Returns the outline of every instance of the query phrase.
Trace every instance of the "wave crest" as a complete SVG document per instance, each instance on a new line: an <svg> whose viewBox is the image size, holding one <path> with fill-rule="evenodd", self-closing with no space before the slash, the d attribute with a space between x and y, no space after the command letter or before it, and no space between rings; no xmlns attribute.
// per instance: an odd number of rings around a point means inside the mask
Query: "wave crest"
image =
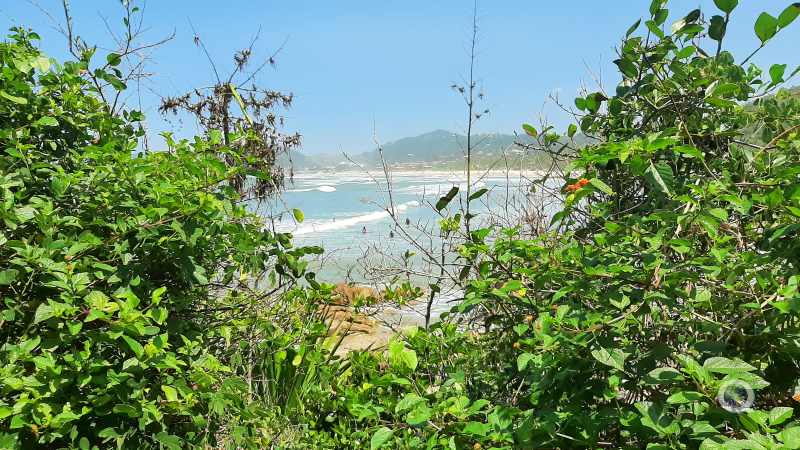
<svg viewBox="0 0 800 450"><path fill-rule="evenodd" d="M293 231L292 234L296 236L335 230L346 229L359 224L379 221L384 219L390 217L390 213L384 210L342 219L338 220L331 220L318 223L310 223L304 224ZM417 201L409 201L395 206L396 213L402 213L406 211L410 208L416 207L421 204Z"/></svg>

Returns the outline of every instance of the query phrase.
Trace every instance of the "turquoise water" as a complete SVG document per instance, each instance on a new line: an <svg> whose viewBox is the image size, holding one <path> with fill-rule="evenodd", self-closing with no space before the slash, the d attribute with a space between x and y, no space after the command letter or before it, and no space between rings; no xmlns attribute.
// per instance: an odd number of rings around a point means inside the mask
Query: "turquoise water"
<svg viewBox="0 0 800 450"><path fill-rule="evenodd" d="M427 235L431 230L436 234L438 217L432 205L455 185L465 190L465 179L462 174L426 172L392 174L391 202L394 206L398 220L409 233L404 239L387 211L390 206L390 194L382 174L375 174L375 179L363 172L307 172L296 174L281 198L261 207L260 212L271 219L276 230L293 233L295 245L316 245L325 248L325 254L311 265L318 273L318 278L331 282L338 282L347 279L358 282L374 282L402 266L402 255L407 251L420 252L409 240L409 236L425 247L438 248L439 240ZM486 211L489 205L506 198L506 189L511 187L515 189L524 183L519 180L510 180L503 176L496 175L479 178L473 185L473 191L483 188L490 190L480 201L472 202L473 211ZM302 223L296 223L290 211L293 207L303 211L305 218ZM456 209L458 200L454 200L451 206ZM426 268L419 266L419 272L424 272ZM412 264L421 258L412 258Z"/></svg>

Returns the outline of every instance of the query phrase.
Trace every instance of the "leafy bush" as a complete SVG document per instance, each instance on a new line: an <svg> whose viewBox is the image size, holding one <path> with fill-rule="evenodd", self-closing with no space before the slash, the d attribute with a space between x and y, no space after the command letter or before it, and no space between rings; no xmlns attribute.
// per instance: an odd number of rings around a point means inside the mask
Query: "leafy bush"
<svg viewBox="0 0 800 450"><path fill-rule="evenodd" d="M785 65L772 65L767 74L745 60L739 64L721 45L737 1L715 1L721 12L706 21L700 10L694 10L664 31L666 1L654 0L645 24L638 22L625 34L616 62L622 79L613 94L596 92L577 99L581 131L594 143L579 150L571 166L574 178L565 180L565 207L554 218L551 232L536 240L519 240L516 230L474 230L460 253L479 275L469 285L459 311L492 310L492 330L477 338L444 324L406 340L420 362L414 371L392 368L392 356L376 367L362 362L348 394L350 426L370 437L374 447L401 448L726 448L771 449L800 447L800 422L794 421L798 368L798 283L800 279L800 101L794 92L778 90L789 74ZM764 12L754 27L763 46L797 17L800 7L792 4L776 18ZM701 43L711 41L711 50L703 50ZM643 37L635 34L644 25Z"/></svg>
<svg viewBox="0 0 800 450"><path fill-rule="evenodd" d="M223 163L237 160L239 153L219 145L219 139L173 142L167 135L168 151L144 154L136 152L141 114L127 111L120 117L109 115L82 74L87 61L56 65L31 44L37 35L18 29L0 47L0 212L4 224L0 236L0 447L143 448L174 448L256 435L224 425L231 416L243 421L252 415L247 383L225 363L230 355L226 342L238 343L237 320L253 316L250 311L264 299L251 278L268 271L275 280L290 280L303 274L302 249L290 249L287 237L264 232L259 220L245 211L233 189L221 182L240 169Z"/></svg>
<svg viewBox="0 0 800 450"><path fill-rule="evenodd" d="M800 449L800 420L795 419L800 349L800 102L796 91L781 90L788 67L776 63L766 72L724 50L722 43L737 0L714 0L719 12L708 20L696 9L664 31L668 13L665 0L653 0L647 20L628 29L615 62L623 78L614 93L595 92L576 99L581 130L592 143L576 151L565 187L565 203L549 232L537 239L521 239L517 230L472 229L460 252L471 278L456 312L489 311L484 334L470 330L476 326L449 321L393 339L384 353L352 352L343 363L329 355L335 346L313 305L329 302L333 286L319 285L305 270L303 255L320 249L292 249L288 236L266 233L224 180L241 179L253 164L230 164L243 157L214 133L190 143L168 140L169 152L136 154L139 113L109 116L81 76L85 61L55 67L30 44L35 35L19 30L0 49L0 183L4 228L0 237L0 376L0 447L181 447L201 445L258 448L615 448ZM778 15L762 14L754 26L762 47L800 14L794 3ZM445 219L449 233L462 225ZM302 276L309 287L293 285Z"/></svg>
<svg viewBox="0 0 800 450"><path fill-rule="evenodd" d="M481 261L481 278L472 284L464 308L483 303L504 305L503 324L517 336L516 375L509 382L524 384L515 438L520 445L565 447L702 448L799 448L798 425L793 421L797 358L798 245L800 134L797 98L785 92L763 99L784 81L785 65L773 65L766 77L756 66L737 64L732 54L721 50L724 29L737 2L716 2L723 13L705 24L698 9L674 24L668 36L660 28L667 15L662 2L654 0L645 38L632 35L638 23L625 36L617 62L623 79L613 96L597 92L575 100L583 114L581 131L599 142L581 150L573 164L577 178L568 181L565 209L554 217L561 233L535 242L502 238ZM771 26L759 20L754 29L764 43L795 19L800 8L791 4ZM731 385L752 389L754 404L730 405ZM721 43L712 51L702 51L698 42L704 35ZM486 247L476 243L467 253L476 259ZM529 315L530 324L518 320Z"/></svg>

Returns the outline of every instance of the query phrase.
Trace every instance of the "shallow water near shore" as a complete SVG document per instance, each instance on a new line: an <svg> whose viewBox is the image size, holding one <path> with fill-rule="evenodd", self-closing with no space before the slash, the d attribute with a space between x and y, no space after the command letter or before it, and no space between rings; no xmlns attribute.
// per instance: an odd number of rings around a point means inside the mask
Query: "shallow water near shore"
<svg viewBox="0 0 800 450"><path fill-rule="evenodd" d="M420 230L437 232L439 216L433 206L440 197L457 185L463 194L466 189L466 178L463 173L447 172L395 172L391 174L391 190L382 174L351 171L316 171L297 173L281 196L255 208L257 212L268 219L275 230L292 233L295 246L320 246L325 250L322 256L311 261L310 270L315 271L319 280L334 283L346 281L371 285L379 289L389 282L391 273L399 271L404 265L402 255L407 252L419 253L419 249L408 240L409 235L420 243L435 249L440 243L437 237ZM515 202L524 201L530 178L541 176L538 172L495 172L473 174L472 192L487 188L487 193L471 205L473 213L480 215L506 207L505 214L516 214L507 208L510 197ZM397 308L391 308L382 313L382 319L399 327L424 325L424 305L418 304ZM451 308L461 295L460 291L444 289L435 299L431 313L434 319ZM419 256L409 258L409 267L415 274L408 276L412 284L425 287L429 281ZM389 211L392 206L398 222L411 232L403 237ZM295 207L304 213L304 221L298 224L291 211ZM450 208L459 208L458 200L454 200Z"/></svg>
<svg viewBox="0 0 800 450"><path fill-rule="evenodd" d="M388 254L400 255L407 250L414 250L399 234L388 211L392 205L398 220L429 228L436 227L437 214L431 205L454 186L459 186L463 193L467 187L464 174L449 172L398 172L392 174L391 195L382 174L369 174L362 172L303 172L297 174L279 199L260 206L258 212L269 217L275 229L282 232L292 232L296 245L316 245L324 248L326 257L314 267L320 279L331 282L340 281L348 277L357 281L366 281L365 274L352 270L368 249L382 249ZM493 203L503 200L508 189L516 190L524 181L519 173L490 172L484 176L473 174L473 191L484 188L489 189L482 202L473 202L472 206L477 213L485 211ZM302 223L297 223L289 211L293 208L300 209L306 217Z"/></svg>

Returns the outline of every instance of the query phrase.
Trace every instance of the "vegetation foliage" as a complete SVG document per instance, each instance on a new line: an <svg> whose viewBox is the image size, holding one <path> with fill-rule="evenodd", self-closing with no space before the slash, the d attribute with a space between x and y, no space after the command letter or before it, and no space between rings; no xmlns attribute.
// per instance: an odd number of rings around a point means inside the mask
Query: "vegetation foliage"
<svg viewBox="0 0 800 450"><path fill-rule="evenodd" d="M593 92L575 100L578 129L590 140L572 159L563 210L554 215L551 229L537 239L520 239L519 230L471 229L459 252L466 269L464 299L443 322L393 338L385 352L353 352L340 360L315 308L329 300L334 286L320 285L306 272L302 256L319 248L292 248L289 236L265 232L258 218L245 211L232 179L258 175L225 130L191 142L167 140L167 152L137 153L138 113L110 114L81 73L85 61L56 65L31 45L37 35L18 29L0 47L0 184L4 227L0 236L0 380L0 447L104 448L213 447L242 448L609 448L800 449L800 421L796 418L800 346L800 98L781 87L796 72L779 63L764 71L724 50L725 30L736 13L737 0L714 0L718 10L709 18L696 9L667 27L667 1L653 0L646 20L635 23L624 36L616 62L622 79L614 92ZM753 28L763 47L800 15L800 5L792 4L776 15L762 13ZM489 326L482 334L461 321L481 313ZM547 144L555 139L528 126L525 133ZM445 215L453 194L436 204ZM460 227L460 221L445 219L447 227Z"/></svg>

